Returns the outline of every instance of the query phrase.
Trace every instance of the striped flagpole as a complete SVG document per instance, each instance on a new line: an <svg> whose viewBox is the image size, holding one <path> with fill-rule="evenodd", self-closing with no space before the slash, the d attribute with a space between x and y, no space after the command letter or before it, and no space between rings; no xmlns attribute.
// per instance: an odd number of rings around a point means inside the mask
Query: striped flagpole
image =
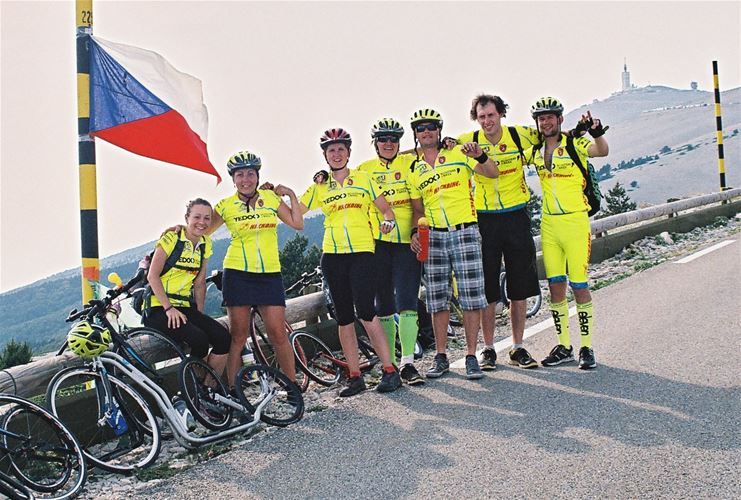
<svg viewBox="0 0 741 500"><path fill-rule="evenodd" d="M99 281L100 269L98 250L97 201L95 147L94 139L89 136L90 116L90 36L92 32L92 0L76 0L76 34L78 125L78 151L80 198L82 301L83 305L95 296L95 291L90 281Z"/></svg>
<svg viewBox="0 0 741 500"><path fill-rule="evenodd" d="M718 70L718 65L717 61L712 61L713 72L715 105L716 127L718 150L718 161L720 181L720 190L723 191L727 189L726 185L723 140L723 132L721 110L721 100L719 87Z"/></svg>

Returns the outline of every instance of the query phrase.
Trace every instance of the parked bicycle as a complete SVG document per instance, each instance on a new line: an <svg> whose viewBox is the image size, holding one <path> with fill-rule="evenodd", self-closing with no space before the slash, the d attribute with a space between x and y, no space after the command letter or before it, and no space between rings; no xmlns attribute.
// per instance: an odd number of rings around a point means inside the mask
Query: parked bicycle
<svg viewBox="0 0 741 500"><path fill-rule="evenodd" d="M94 465L113 472L129 473L153 463L159 454L161 439L160 427L149 406L139 391L153 401L180 444L188 448L214 442L255 427L261 420L269 424L284 426L296 422L303 416L304 404L300 389L283 374L275 369L260 365L249 365L242 368L235 379L236 394L229 393L219 375L201 359L189 358L179 363L177 377L186 408L177 408L163 388L139 368L145 360L141 354L126 344L126 339L113 328L106 315L115 300L135 284L133 279L126 285L109 291L103 299L90 301L81 312L71 311L66 321L75 323L67 339L73 350L88 360L85 366L65 368L53 377L47 389L47 402L54 413L78 435L86 457ZM212 432L199 430L189 417L193 418ZM145 368L149 374L157 373L158 367L150 365ZM236 413L239 423L231 425ZM115 350L107 350L112 341Z"/></svg>
<svg viewBox="0 0 741 500"><path fill-rule="evenodd" d="M0 492L10 498L32 498L63 499L75 497L85 484L87 476L87 467L81 447L75 437L60 420L44 408L24 398L7 394L0 394Z"/></svg>
<svg viewBox="0 0 741 500"><path fill-rule="evenodd" d="M260 326L263 322L257 307L252 307L250 316L249 339L249 346L245 346L252 351L255 359L258 363L278 369L280 369L275 351L264 328ZM305 357L302 349L300 344L293 349L296 360L296 383L303 393L308 387L310 380L299 367L302 360L305 362ZM214 286L220 293L223 271L214 271L206 280L209 288ZM285 321L284 328L289 342L295 332L289 323Z"/></svg>

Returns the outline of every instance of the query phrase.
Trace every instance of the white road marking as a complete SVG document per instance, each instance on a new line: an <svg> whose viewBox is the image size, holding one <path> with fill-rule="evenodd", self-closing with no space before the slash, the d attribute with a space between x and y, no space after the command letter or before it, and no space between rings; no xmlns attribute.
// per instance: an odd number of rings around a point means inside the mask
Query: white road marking
<svg viewBox="0 0 741 500"><path fill-rule="evenodd" d="M684 264L692 261L709 253L719 249L728 245L736 241L737 240L726 240L697 252L674 262L676 264Z"/></svg>
<svg viewBox="0 0 741 500"><path fill-rule="evenodd" d="M524 331L523 340L524 340L553 326L554 325L552 317L528 328ZM512 338L510 336L500 341L495 343L494 347L497 353L508 352L512 345ZM451 368L465 368L465 358L462 358L450 364ZM576 314L576 306L569 308L569 318ZM477 351L477 356L480 355L483 350L483 348Z"/></svg>

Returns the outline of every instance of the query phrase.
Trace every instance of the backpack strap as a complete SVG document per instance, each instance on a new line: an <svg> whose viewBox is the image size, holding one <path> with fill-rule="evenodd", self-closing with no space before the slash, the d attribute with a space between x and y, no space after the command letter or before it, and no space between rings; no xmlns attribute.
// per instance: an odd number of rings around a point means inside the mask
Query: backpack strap
<svg viewBox="0 0 741 500"><path fill-rule="evenodd" d="M477 130L473 132L473 135L472 142L478 143L479 133L481 131Z"/></svg>
<svg viewBox="0 0 741 500"><path fill-rule="evenodd" d="M516 127L512 126L507 126L508 130L519 152L520 156L524 159L524 152L520 138L519 134L517 131Z"/></svg>
<svg viewBox="0 0 741 500"><path fill-rule="evenodd" d="M581 159L577 153L574 145L573 136L566 136L566 150L569 156L573 162L577 165L585 179L589 182L589 175L582 163Z"/></svg>
<svg viewBox="0 0 741 500"><path fill-rule="evenodd" d="M185 244L183 240L178 239L174 247L172 252L167 259L159 276L164 276L168 271L175 267L177 262L182 254ZM151 286L147 285L144 297L144 301L143 308L146 313L151 307L151 299L153 292ZM193 302L192 291L190 297L171 294L167 294L169 297L182 300L188 300ZM199 246L201 265L205 254L205 244Z"/></svg>

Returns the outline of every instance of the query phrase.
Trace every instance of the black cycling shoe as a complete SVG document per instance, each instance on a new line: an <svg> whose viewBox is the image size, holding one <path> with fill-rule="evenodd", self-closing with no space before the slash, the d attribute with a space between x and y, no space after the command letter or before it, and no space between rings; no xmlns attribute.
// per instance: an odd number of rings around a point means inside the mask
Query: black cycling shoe
<svg viewBox="0 0 741 500"><path fill-rule="evenodd" d="M523 348L519 348L509 351L509 357L510 359L509 364L523 368L528 369L533 368L537 368L538 364L531 356L527 350Z"/></svg>
<svg viewBox="0 0 741 500"><path fill-rule="evenodd" d="M449 371L449 362L445 353L437 353L434 358L432 367L424 374L428 378L438 378Z"/></svg>
<svg viewBox="0 0 741 500"><path fill-rule="evenodd" d="M475 355L467 355L465 359L466 377L469 380L474 380L481 379L484 375L480 367Z"/></svg>
<svg viewBox="0 0 741 500"><path fill-rule="evenodd" d="M566 347L560 344L553 348L547 357L540 362L544 366L556 366L563 363L567 363L575 361L573 354L573 347L566 348Z"/></svg>
<svg viewBox="0 0 741 500"><path fill-rule="evenodd" d="M401 387L402 383L399 373L395 370L391 373L385 372L383 373L381 381L376 388L376 391L382 393L392 392Z"/></svg>
<svg viewBox="0 0 741 500"><path fill-rule="evenodd" d="M361 392L366 390L366 386L363 377L359 376L360 377L351 377L347 379L346 387L338 393L340 397L349 397L357 394Z"/></svg>
<svg viewBox="0 0 741 500"><path fill-rule="evenodd" d="M487 371L496 370L496 365L497 355L495 349L491 348L486 348L481 352L481 357L479 361L481 370Z"/></svg>
<svg viewBox="0 0 741 500"><path fill-rule="evenodd" d="M409 385L415 385L424 384L424 380L414 365L409 363L403 365L401 369L400 374L401 379Z"/></svg>
<svg viewBox="0 0 741 500"><path fill-rule="evenodd" d="M582 347L579 352L579 363L578 367L583 370L592 369L596 368L597 365L593 349L588 347Z"/></svg>

